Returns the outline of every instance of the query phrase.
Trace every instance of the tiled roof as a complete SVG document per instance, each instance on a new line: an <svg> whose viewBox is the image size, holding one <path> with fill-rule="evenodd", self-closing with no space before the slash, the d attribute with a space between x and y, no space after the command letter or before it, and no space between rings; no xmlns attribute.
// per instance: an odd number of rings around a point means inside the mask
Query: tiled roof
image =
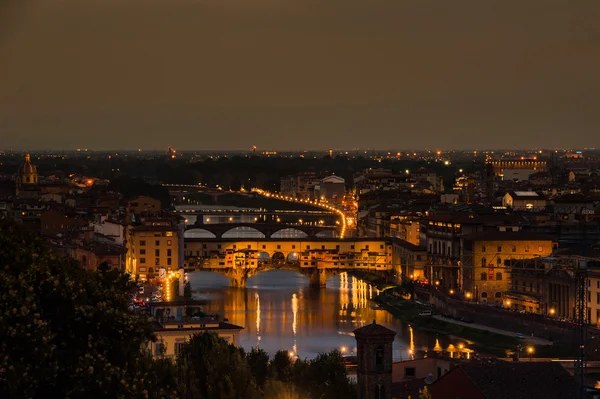
<svg viewBox="0 0 600 399"><path fill-rule="evenodd" d="M396 332L376 323L374 319L373 324L369 324L355 330L354 331L355 336L359 335L366 336L366 335L371 336L381 335L394 336L396 335Z"/></svg>
<svg viewBox="0 0 600 399"><path fill-rule="evenodd" d="M572 398L575 391L574 378L557 362L511 362L497 361L488 363L484 362L476 362L464 363L459 366L477 387L486 399L517 399L534 398L555 399Z"/></svg>

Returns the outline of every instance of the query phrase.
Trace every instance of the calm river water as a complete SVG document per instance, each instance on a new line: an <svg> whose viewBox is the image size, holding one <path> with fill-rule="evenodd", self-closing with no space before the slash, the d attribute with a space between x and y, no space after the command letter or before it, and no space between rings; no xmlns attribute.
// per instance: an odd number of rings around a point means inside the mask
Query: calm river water
<svg viewBox="0 0 600 399"><path fill-rule="evenodd" d="M374 320L397 332L393 354L394 360L405 360L413 353L429 349L442 350L452 350L458 342L453 342L447 337L437 338L435 334L419 331L394 318L386 311L372 309L370 299L376 295L376 289L344 273L327 280L327 288L309 290L307 277L288 271L269 271L250 278L245 289L229 287L229 279L215 273L205 272L190 273L189 277L195 298L209 301L204 310L208 313L216 313L228 318L230 323L245 327L239 336L238 344L246 349L258 346L272 355L279 349L287 350L302 358L313 358L319 353L337 349L348 355L355 354L356 344L352 331Z"/></svg>

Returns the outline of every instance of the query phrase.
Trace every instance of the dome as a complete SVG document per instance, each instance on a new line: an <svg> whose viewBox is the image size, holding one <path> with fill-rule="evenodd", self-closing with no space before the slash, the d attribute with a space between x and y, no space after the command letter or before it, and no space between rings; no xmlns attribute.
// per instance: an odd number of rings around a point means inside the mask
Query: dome
<svg viewBox="0 0 600 399"><path fill-rule="evenodd" d="M19 166L18 174L22 175L37 175L37 169L30 161L30 155L26 153L24 160L25 162Z"/></svg>

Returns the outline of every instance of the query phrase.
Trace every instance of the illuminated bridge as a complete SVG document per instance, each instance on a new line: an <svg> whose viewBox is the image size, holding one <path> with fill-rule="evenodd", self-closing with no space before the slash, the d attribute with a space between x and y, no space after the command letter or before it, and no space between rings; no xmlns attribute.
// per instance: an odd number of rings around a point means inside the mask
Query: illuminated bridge
<svg viewBox="0 0 600 399"><path fill-rule="evenodd" d="M309 285L315 287L325 286L327 279L341 272L356 271L368 271L387 276L392 270L392 243L383 239L362 238L344 239L312 239L308 238L292 239L244 238L227 239L201 238L185 238L185 267L187 271L207 271L219 273L229 278L231 286L244 287L248 278L265 271L276 270L290 270L305 275L309 280Z"/></svg>
<svg viewBox="0 0 600 399"><path fill-rule="evenodd" d="M213 238L217 239L226 238L256 238L260 239L267 238L335 238L339 236L339 226L331 226L316 224L312 225L304 224L264 223L253 222L255 223L225 223L195 224L186 226L185 238Z"/></svg>

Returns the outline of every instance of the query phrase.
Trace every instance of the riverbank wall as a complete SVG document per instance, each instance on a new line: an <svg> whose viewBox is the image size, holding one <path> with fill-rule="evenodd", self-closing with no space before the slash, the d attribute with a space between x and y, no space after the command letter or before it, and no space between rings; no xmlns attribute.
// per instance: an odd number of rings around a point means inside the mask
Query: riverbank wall
<svg viewBox="0 0 600 399"><path fill-rule="evenodd" d="M577 325L570 323L550 319L540 315L524 314L481 304L469 303L449 297L438 291L430 291L429 296L429 301L439 312L451 315L455 317L463 317L471 319L480 324L495 328L521 332L526 335L533 335L553 341L555 346L562 346L568 351L574 353L577 345ZM587 327L587 359L600 360L600 330L593 327Z"/></svg>

